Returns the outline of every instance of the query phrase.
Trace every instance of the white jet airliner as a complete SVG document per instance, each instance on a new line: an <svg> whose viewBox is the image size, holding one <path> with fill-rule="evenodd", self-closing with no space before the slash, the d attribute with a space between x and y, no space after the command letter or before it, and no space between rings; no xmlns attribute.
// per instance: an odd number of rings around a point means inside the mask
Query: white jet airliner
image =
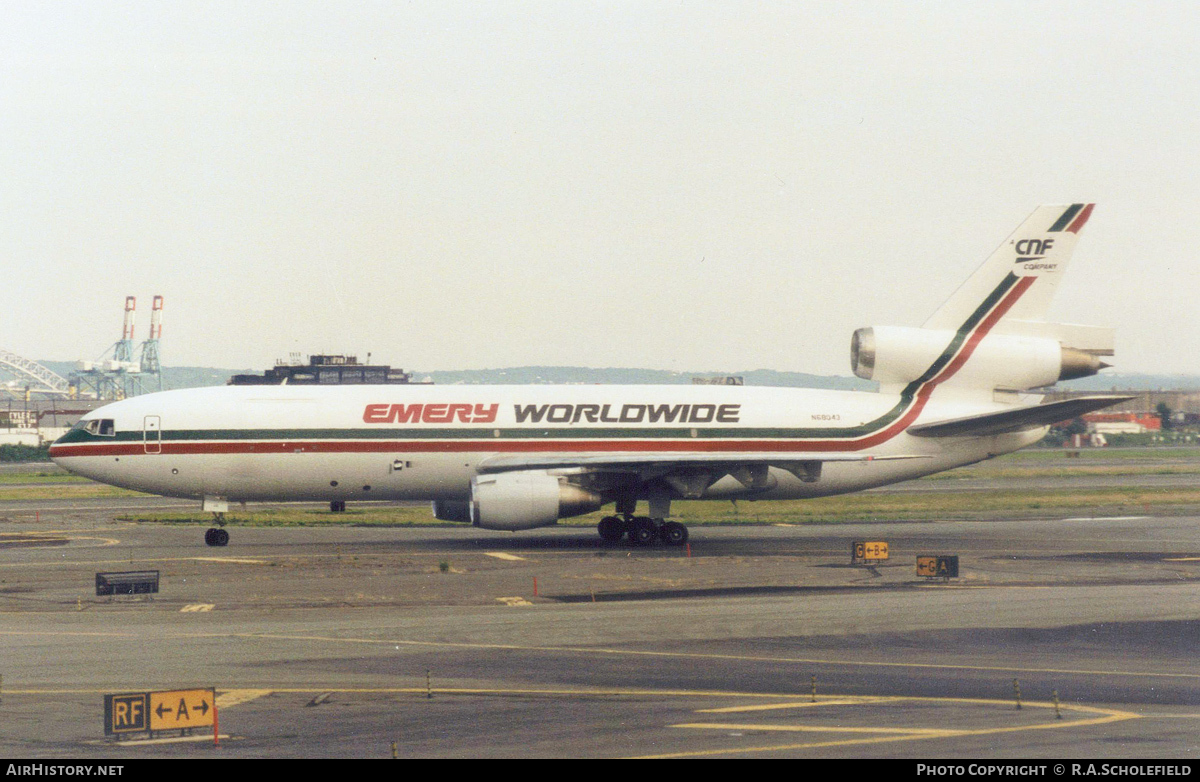
<svg viewBox="0 0 1200 782"><path fill-rule="evenodd" d="M1050 424L1110 405L1123 397L1093 397L1043 404L1037 388L1099 372L1114 343L1111 329L1044 322L1047 307L1093 204L1040 206L921 328L877 327L860 329L852 336L851 361L856 375L879 382L879 393L735 386L431 386L427 385L229 386L153 393L110 404L91 412L51 447L51 458L65 469L105 483L160 495L200 499L221 525L230 501L322 501L341 511L350 500L428 500L436 517L508 532L541 527L615 503L615 513L598 522L604 540L683 545L689 531L669 518L672 499L800 499L850 492L902 481L994 457L1037 442ZM216 526L205 534L208 545L226 545L228 532ZM640 501L647 502L647 516L635 515Z"/></svg>

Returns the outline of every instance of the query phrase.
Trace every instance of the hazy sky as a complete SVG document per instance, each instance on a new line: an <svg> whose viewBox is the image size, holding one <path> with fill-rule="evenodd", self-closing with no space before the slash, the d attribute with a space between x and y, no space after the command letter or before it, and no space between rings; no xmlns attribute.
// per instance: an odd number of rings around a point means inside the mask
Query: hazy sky
<svg viewBox="0 0 1200 782"><path fill-rule="evenodd" d="M1057 296L1056 318L1116 327L1120 371L1200 373L1200 151L1200 14L1195 3L619 2L9 2L0 4L0 346L36 360L95 358L119 337L124 296L138 296L142 340L153 294L165 295L164 364L265 368L290 353L347 352L421 370L557 364L727 371L761 368L849 374L849 336L859 325L919 325L1038 203L1099 202Z"/></svg>

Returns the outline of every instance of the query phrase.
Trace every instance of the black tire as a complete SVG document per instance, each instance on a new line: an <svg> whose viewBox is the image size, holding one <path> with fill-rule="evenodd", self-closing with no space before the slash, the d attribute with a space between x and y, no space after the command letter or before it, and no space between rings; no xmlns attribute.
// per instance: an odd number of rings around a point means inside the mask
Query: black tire
<svg viewBox="0 0 1200 782"><path fill-rule="evenodd" d="M687 543L688 537L688 530L682 523L673 522L666 522L661 528L660 533L663 543L669 546L681 546Z"/></svg>
<svg viewBox="0 0 1200 782"><path fill-rule="evenodd" d="M204 539L207 546L214 546L221 545L216 542L217 538L217 533L221 531L216 528L211 528L205 531Z"/></svg>
<svg viewBox="0 0 1200 782"><path fill-rule="evenodd" d="M651 544L658 536L658 527L650 518L636 518L630 526L628 532L628 536L630 544L641 546Z"/></svg>
<svg viewBox="0 0 1200 782"><path fill-rule="evenodd" d="M625 535L625 525L623 519L612 516L602 518L598 525L597 529L600 536L605 542L614 543L620 540Z"/></svg>
<svg viewBox="0 0 1200 782"><path fill-rule="evenodd" d="M229 539L229 535L227 531L223 529L215 529L215 541L214 545L219 546L227 546Z"/></svg>

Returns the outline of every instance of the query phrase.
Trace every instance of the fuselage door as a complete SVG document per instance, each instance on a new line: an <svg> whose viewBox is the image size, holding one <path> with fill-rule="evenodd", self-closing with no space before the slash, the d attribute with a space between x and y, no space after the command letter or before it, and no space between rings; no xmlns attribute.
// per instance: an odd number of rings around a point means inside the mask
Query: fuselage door
<svg viewBox="0 0 1200 782"><path fill-rule="evenodd" d="M160 416L154 415L144 417L144 445L145 453L150 454L156 454L161 453L161 425Z"/></svg>

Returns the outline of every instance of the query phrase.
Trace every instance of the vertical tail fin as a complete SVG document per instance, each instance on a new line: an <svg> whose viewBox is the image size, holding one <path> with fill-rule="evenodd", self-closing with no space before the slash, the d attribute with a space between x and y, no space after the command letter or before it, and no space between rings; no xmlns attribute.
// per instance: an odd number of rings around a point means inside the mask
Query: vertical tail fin
<svg viewBox="0 0 1200 782"><path fill-rule="evenodd" d="M1040 205L1020 226L922 326L928 329L958 329L1001 284L1009 275L1035 278L1017 302L1004 314L1003 318L1021 321L1038 321L1044 318L1051 299L1076 243L1080 231L1091 215L1094 204L1077 203L1069 205Z"/></svg>

